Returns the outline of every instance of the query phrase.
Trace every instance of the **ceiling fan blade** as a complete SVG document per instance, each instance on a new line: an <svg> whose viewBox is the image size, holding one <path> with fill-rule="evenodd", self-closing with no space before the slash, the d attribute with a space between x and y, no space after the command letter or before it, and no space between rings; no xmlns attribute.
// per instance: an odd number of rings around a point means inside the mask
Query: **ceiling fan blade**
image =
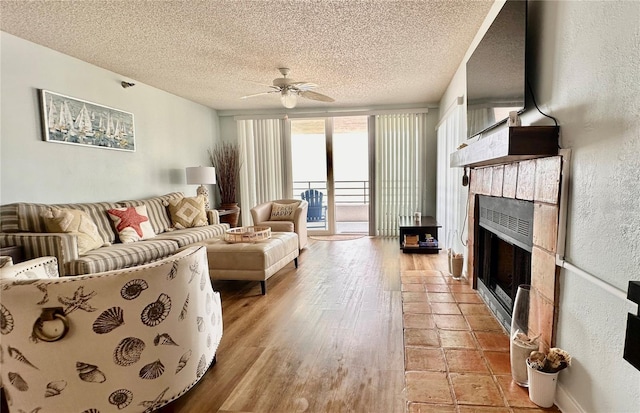
<svg viewBox="0 0 640 413"><path fill-rule="evenodd" d="M336 101L334 99L330 97L316 92L310 91L302 91L301 93L300 91L300 96L309 99L326 102L332 102Z"/></svg>
<svg viewBox="0 0 640 413"><path fill-rule="evenodd" d="M290 85L301 91L305 91L319 87L317 86L319 85L309 82L295 82Z"/></svg>
<svg viewBox="0 0 640 413"><path fill-rule="evenodd" d="M258 85L269 87L273 87L273 85L267 83L259 82L252 80L247 79L243 79L241 80L247 82L252 83Z"/></svg>
<svg viewBox="0 0 640 413"><path fill-rule="evenodd" d="M279 92L279 90L273 90L271 91L265 92L248 95L240 97L240 99L245 99L258 96Z"/></svg>

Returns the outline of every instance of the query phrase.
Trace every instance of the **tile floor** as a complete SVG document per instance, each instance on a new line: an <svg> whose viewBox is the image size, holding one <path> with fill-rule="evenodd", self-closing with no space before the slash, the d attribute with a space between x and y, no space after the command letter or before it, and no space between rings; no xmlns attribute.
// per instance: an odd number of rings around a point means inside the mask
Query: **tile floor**
<svg viewBox="0 0 640 413"><path fill-rule="evenodd" d="M558 408L541 409L529 400L527 389L519 387L511 379L508 335L489 311L478 294L466 284L436 270L406 270L401 273L402 287L405 354L405 376L407 389L408 413L468 413L472 412L493 413L559 412Z"/></svg>

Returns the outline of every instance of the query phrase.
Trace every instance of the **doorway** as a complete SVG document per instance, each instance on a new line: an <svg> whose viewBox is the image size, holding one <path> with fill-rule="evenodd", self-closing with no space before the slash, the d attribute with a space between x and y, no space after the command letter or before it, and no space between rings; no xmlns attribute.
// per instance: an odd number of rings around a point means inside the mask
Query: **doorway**
<svg viewBox="0 0 640 413"><path fill-rule="evenodd" d="M369 178L369 137L367 116L348 116L331 118L291 119L291 140L293 191L293 198L301 198L310 193L317 196L311 199L316 201L321 198L320 205L310 205L307 226L311 234L347 234L360 233L369 234L370 179Z"/></svg>

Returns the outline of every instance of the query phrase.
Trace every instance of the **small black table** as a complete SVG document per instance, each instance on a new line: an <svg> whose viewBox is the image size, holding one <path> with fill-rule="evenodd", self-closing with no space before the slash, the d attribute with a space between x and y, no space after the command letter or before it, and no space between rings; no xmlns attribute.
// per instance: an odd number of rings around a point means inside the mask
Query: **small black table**
<svg viewBox="0 0 640 413"><path fill-rule="evenodd" d="M438 253L441 248L439 247L404 247L404 239L405 235L419 235L419 241L426 241L426 234L431 234L432 238L438 239L438 230L441 226L437 222L433 216L421 216L419 220L412 216L400 216L398 221L399 225L400 237L399 241L400 247L404 253Z"/></svg>

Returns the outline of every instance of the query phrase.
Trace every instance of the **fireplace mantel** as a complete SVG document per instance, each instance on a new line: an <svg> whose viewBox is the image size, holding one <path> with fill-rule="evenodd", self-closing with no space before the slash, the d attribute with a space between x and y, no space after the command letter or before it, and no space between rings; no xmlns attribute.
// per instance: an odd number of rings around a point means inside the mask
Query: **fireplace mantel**
<svg viewBox="0 0 640 413"><path fill-rule="evenodd" d="M505 164L525 160L558 155L559 126L525 126L523 127L512 127L504 128L484 136L451 154L450 167L462 167L467 166L472 167Z"/></svg>

